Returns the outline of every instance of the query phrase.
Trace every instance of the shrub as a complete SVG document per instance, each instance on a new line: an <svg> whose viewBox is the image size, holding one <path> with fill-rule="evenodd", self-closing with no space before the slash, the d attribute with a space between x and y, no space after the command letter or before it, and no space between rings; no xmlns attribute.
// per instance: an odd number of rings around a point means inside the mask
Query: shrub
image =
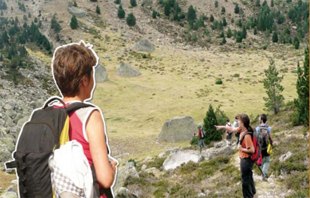
<svg viewBox="0 0 310 198"><path fill-rule="evenodd" d="M131 27L136 25L136 19L133 13L129 13L131 14L128 14L126 21L129 26L131 26Z"/></svg>
<svg viewBox="0 0 310 198"><path fill-rule="evenodd" d="M223 84L222 80L221 79L217 79L215 83L218 84Z"/></svg>

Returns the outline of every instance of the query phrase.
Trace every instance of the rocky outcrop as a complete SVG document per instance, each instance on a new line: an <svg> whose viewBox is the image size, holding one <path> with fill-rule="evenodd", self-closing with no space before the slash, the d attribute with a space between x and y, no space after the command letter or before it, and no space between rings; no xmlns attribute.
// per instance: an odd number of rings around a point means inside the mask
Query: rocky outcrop
<svg viewBox="0 0 310 198"><path fill-rule="evenodd" d="M138 198L138 196L127 189L127 188L122 187L116 192L116 196L114 197L119 198Z"/></svg>
<svg viewBox="0 0 310 198"><path fill-rule="evenodd" d="M122 62L117 68L116 70L116 74L122 77L135 77L141 75L140 71L137 69L128 64Z"/></svg>
<svg viewBox="0 0 310 198"><path fill-rule="evenodd" d="M184 140L189 140L197 130L197 126L192 118L188 116L184 116L186 117L178 117L171 120L166 121L162 128L161 132L160 132L158 137L159 141L174 142L176 142Z"/></svg>
<svg viewBox="0 0 310 198"><path fill-rule="evenodd" d="M169 156L166 159L163 164L163 169L166 170L172 170L176 168L182 164L185 163L185 164L189 162L190 161L197 163L203 159L201 155L200 155L198 151L176 149L175 151L171 152Z"/></svg>
<svg viewBox="0 0 310 198"><path fill-rule="evenodd" d="M68 7L68 9L69 13L77 17L81 18L86 16L86 13L83 9L75 7Z"/></svg>
<svg viewBox="0 0 310 198"><path fill-rule="evenodd" d="M95 78L97 83L101 83L107 81L108 79L108 74L104 66L100 64L96 67L95 68Z"/></svg>
<svg viewBox="0 0 310 198"><path fill-rule="evenodd" d="M135 44L134 49L137 51L148 52L152 52L156 49L155 48L154 44L153 44L147 40L145 39L141 39L140 41Z"/></svg>
<svg viewBox="0 0 310 198"><path fill-rule="evenodd" d="M138 172L137 172L133 162L129 162L122 167L118 169L117 177L115 185L113 189L115 193L116 192L122 187L123 187L126 180L129 176L135 178L139 178Z"/></svg>
<svg viewBox="0 0 310 198"><path fill-rule="evenodd" d="M234 153L234 151L232 147L228 146L226 146L218 148L214 147L210 148L202 152L202 154L205 158L207 160L213 159L218 156L221 155L230 155Z"/></svg>

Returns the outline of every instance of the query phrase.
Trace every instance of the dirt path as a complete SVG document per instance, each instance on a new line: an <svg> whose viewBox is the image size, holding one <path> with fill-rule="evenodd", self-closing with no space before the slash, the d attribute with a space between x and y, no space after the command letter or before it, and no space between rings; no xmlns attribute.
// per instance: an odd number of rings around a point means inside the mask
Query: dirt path
<svg viewBox="0 0 310 198"><path fill-rule="evenodd" d="M254 180L257 193L256 197L261 198L282 198L287 196L289 194L288 193L287 189L284 188L282 183L279 182L279 179L274 177L274 175L272 175L268 178L268 182L264 181L262 181L262 176L254 173ZM236 154L234 154L232 163L235 166L240 170L240 160L237 152Z"/></svg>

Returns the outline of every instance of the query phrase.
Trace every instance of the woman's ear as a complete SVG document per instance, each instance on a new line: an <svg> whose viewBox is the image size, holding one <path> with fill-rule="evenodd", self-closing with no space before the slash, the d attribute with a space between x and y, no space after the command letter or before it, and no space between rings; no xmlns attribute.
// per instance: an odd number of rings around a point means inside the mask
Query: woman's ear
<svg viewBox="0 0 310 198"><path fill-rule="evenodd" d="M82 78L81 84L84 88L85 87L88 85L89 81L89 80L85 74Z"/></svg>

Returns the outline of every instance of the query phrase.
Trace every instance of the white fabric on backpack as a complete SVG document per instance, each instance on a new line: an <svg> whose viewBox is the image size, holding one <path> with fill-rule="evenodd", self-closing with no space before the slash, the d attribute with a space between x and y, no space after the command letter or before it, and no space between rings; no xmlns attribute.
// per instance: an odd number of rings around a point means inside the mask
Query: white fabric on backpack
<svg viewBox="0 0 310 198"><path fill-rule="evenodd" d="M92 172L86 157L85 156L83 150L82 145L75 140L72 140L63 145L58 149L55 150L53 155L49 158L49 166L52 172L51 177L53 187L56 197L60 196L61 193L66 192L70 192L76 194L80 197L92 198L94 193L93 184Z"/></svg>

